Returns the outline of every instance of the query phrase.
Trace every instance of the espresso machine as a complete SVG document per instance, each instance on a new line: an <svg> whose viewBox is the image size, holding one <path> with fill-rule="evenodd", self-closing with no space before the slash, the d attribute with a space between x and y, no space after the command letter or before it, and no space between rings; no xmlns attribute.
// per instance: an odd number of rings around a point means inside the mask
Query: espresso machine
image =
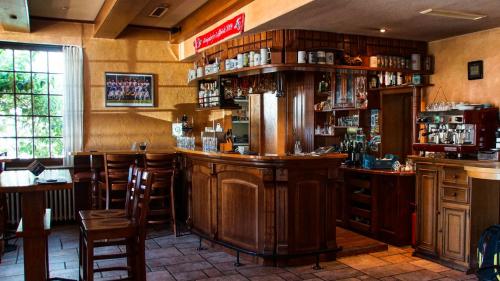
<svg viewBox="0 0 500 281"><path fill-rule="evenodd" d="M464 154L477 157L479 151L487 150L495 147L495 131L497 127L498 113L498 108L480 108L482 109L466 110L428 111L419 113L416 121L419 128L418 138L413 145L414 150L422 152L442 152L455 155L459 158L463 158Z"/></svg>

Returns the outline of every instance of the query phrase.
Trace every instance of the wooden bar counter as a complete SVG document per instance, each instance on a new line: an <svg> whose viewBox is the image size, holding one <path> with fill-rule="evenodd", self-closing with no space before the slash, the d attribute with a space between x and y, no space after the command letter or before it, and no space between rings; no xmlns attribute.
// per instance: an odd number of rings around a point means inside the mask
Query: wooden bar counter
<svg viewBox="0 0 500 281"><path fill-rule="evenodd" d="M335 195L334 180L345 154L333 154L326 156L251 156L235 154L213 153L181 149L177 151L182 154L182 168L187 170L186 178L189 195L189 215L188 222L192 231L201 237L243 253L260 257L263 263L288 264L292 263L309 262L316 256L322 259L334 259L337 250L336 235Z"/></svg>

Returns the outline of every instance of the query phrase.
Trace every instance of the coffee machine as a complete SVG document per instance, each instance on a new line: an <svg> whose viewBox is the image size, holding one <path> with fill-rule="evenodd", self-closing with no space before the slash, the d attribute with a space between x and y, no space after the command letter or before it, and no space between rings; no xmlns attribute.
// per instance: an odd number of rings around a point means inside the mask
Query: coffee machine
<svg viewBox="0 0 500 281"><path fill-rule="evenodd" d="M414 150L422 152L442 152L450 154L455 154L459 159L465 154L473 154L477 156L478 151L487 150L495 147L495 132L498 120L498 108L482 108L471 110L458 110L456 109L444 111L428 111L419 113L416 121L419 126L419 131L418 138L413 145Z"/></svg>

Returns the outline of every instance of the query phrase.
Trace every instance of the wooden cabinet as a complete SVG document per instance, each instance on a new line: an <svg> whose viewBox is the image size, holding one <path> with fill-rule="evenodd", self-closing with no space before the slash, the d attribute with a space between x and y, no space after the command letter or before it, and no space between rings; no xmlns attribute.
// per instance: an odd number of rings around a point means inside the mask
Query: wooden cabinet
<svg viewBox="0 0 500 281"><path fill-rule="evenodd" d="M437 256L437 207L438 201L437 197L438 179L438 172L436 168L431 166L421 166L417 166L416 181L417 186L416 191L417 221L417 233L416 240L417 251L428 254L433 256Z"/></svg>
<svg viewBox="0 0 500 281"><path fill-rule="evenodd" d="M342 203L344 209L343 226L391 244L401 246L411 244L411 216L415 199L415 178L413 173L399 173L390 171L361 169L355 168L342 168L344 181L343 182L344 201Z"/></svg>
<svg viewBox="0 0 500 281"><path fill-rule="evenodd" d="M417 163L417 236L416 255L430 258L455 268L464 270L470 268L471 242L471 221L470 216L471 204L471 189L468 185L468 179L464 167L442 163Z"/></svg>
<svg viewBox="0 0 500 281"><path fill-rule="evenodd" d="M439 229L440 251L440 258L459 264L467 268L467 264L469 256L468 246L469 236L469 210L468 206L449 203L442 203L440 210L440 214L441 216Z"/></svg>
<svg viewBox="0 0 500 281"><path fill-rule="evenodd" d="M322 258L332 259L338 249L336 243L336 192L333 179L343 157L277 157L241 156L195 152L184 153L191 174L189 183L190 197L189 224L193 232L206 239L263 258L264 263L286 264L289 259L301 259L293 262L313 262L315 254L321 253Z"/></svg>

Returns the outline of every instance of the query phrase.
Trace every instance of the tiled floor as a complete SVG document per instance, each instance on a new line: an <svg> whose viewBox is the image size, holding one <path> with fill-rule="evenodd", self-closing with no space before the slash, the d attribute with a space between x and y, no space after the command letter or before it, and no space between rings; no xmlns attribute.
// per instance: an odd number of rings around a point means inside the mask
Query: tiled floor
<svg viewBox="0 0 500 281"><path fill-rule="evenodd" d="M190 235L177 238L167 233L154 232L147 241L147 256L148 280L197 280L201 279L212 280L350 280L402 280L407 281L420 280L478 280L475 276L462 273L431 262L413 257L411 248L398 248L389 246L388 251L337 259L337 261L320 263L323 269L314 271L311 265L296 267L279 268L260 266L244 260L244 266L238 267L233 266L235 258L228 254L211 248L197 252L198 241L195 236ZM73 226L61 226L54 229L49 240L51 277L78 278L78 241L77 228ZM5 254L0 265L0 281L23 280L23 269L22 242L16 241L19 246L18 251ZM109 273L96 274L96 280L106 280L118 277ZM108 266L118 261L99 261L96 266ZM120 251L118 247L110 247L99 251Z"/></svg>

